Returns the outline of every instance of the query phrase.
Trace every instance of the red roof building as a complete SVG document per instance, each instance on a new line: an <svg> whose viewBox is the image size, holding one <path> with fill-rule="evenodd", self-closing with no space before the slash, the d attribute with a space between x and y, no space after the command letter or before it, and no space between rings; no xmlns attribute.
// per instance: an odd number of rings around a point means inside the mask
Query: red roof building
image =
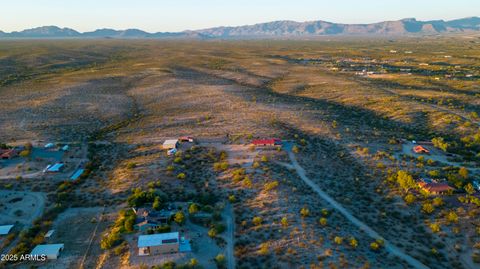
<svg viewBox="0 0 480 269"><path fill-rule="evenodd" d="M429 154L430 152L429 150L424 147L420 145L416 145L418 146L413 147L413 151L418 154Z"/></svg>
<svg viewBox="0 0 480 269"><path fill-rule="evenodd" d="M282 140L276 138L273 138L269 139L257 139L252 141L252 144L256 146L271 146L280 145L282 144Z"/></svg>
<svg viewBox="0 0 480 269"><path fill-rule="evenodd" d="M10 159L16 156L17 156L17 151L14 149L0 149L0 159Z"/></svg>
<svg viewBox="0 0 480 269"><path fill-rule="evenodd" d="M419 182L418 184L421 189L428 193L437 195L439 194L443 194L448 193L454 190L455 189L451 187L446 183L437 183L433 182L429 183L423 182Z"/></svg>

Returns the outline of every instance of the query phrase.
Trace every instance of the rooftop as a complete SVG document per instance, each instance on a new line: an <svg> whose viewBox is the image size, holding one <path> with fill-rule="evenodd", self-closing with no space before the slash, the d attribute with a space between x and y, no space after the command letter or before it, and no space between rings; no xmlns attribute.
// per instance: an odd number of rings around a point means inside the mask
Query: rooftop
<svg viewBox="0 0 480 269"><path fill-rule="evenodd" d="M0 226L0 235L7 235L14 226L15 225L2 225L4 226Z"/></svg>
<svg viewBox="0 0 480 269"><path fill-rule="evenodd" d="M75 180L77 179L83 174L84 170L85 169L78 169L70 178L71 180Z"/></svg>
<svg viewBox="0 0 480 269"><path fill-rule="evenodd" d="M51 256L58 255L59 252L64 248L64 244L45 244L41 245L38 245L32 250L31 255L44 255Z"/></svg>
<svg viewBox="0 0 480 269"><path fill-rule="evenodd" d="M169 244L178 243L179 239L179 233L177 232L172 232L170 233L153 234L149 235L140 235L138 239L138 246L139 248L143 247L160 246L165 244Z"/></svg>

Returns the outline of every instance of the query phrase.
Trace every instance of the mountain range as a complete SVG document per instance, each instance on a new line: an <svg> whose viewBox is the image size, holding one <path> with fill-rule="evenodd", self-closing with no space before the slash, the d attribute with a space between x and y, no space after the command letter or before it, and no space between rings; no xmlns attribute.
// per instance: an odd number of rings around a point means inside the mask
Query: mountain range
<svg viewBox="0 0 480 269"><path fill-rule="evenodd" d="M309 38L319 36L335 35L354 36L366 35L389 36L412 35L428 35L458 33L480 33L480 16L447 21L442 20L424 21L419 21L413 18L406 19L395 21L387 21L369 24L344 24L321 21L298 22L292 21L278 21L241 26L231 27L217 27L199 30L178 32L164 32L150 33L137 29L118 30L110 29L100 29L90 32L79 32L73 29L54 26L45 26L8 33L0 31L0 38L37 38L39 39L50 38L149 38L153 39L160 38L190 38L211 39L220 38L224 39L233 38L239 39L246 38Z"/></svg>

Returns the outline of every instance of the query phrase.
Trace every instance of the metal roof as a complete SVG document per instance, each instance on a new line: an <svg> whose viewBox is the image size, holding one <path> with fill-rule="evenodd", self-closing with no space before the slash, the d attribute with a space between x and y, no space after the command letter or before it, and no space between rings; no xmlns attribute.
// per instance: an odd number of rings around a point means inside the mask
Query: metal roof
<svg viewBox="0 0 480 269"><path fill-rule="evenodd" d="M31 255L41 255L54 256L58 255L60 251L64 248L64 244L45 244L41 245L38 245L32 250Z"/></svg>
<svg viewBox="0 0 480 269"><path fill-rule="evenodd" d="M75 180L77 179L83 174L84 170L85 169L78 169L70 178L71 180Z"/></svg>
<svg viewBox="0 0 480 269"><path fill-rule="evenodd" d="M0 235L7 235L14 226L15 225L2 225L4 226L0 226Z"/></svg>
<svg viewBox="0 0 480 269"><path fill-rule="evenodd" d="M154 234L148 235L140 235L138 239L138 246L139 248L143 247L160 246L166 244L178 243L179 237L179 233L177 232L173 232L169 233ZM176 239L174 240L171 239Z"/></svg>
<svg viewBox="0 0 480 269"><path fill-rule="evenodd" d="M165 145L176 145L178 143L178 139L169 139L171 140L167 140L162 144Z"/></svg>
<svg viewBox="0 0 480 269"><path fill-rule="evenodd" d="M53 230L50 230L46 233L44 237L47 238L51 237L51 236L54 232L56 230L51 229Z"/></svg>
<svg viewBox="0 0 480 269"><path fill-rule="evenodd" d="M63 163L55 163L55 164L47 166L47 169L46 167L45 171L50 172L59 172L60 170L64 165Z"/></svg>

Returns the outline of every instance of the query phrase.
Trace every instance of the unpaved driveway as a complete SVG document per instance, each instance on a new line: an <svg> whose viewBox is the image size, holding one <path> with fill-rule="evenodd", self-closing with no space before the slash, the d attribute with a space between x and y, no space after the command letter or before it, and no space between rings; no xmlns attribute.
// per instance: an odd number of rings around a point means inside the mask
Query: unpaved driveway
<svg viewBox="0 0 480 269"><path fill-rule="evenodd" d="M287 152L292 164L293 165L289 167L293 167L300 178L318 194L321 198L327 202L334 208L338 211L353 224L363 231L373 239L379 239L383 237L366 224L361 221L354 216L345 208L326 193L320 189L321 188L317 185L306 176L305 170L301 167L297 161L294 153L290 150L291 146L286 147ZM405 253L387 241L384 241L384 246L387 251L405 261L410 265L415 268L420 269L428 269L428 267L419 261Z"/></svg>

